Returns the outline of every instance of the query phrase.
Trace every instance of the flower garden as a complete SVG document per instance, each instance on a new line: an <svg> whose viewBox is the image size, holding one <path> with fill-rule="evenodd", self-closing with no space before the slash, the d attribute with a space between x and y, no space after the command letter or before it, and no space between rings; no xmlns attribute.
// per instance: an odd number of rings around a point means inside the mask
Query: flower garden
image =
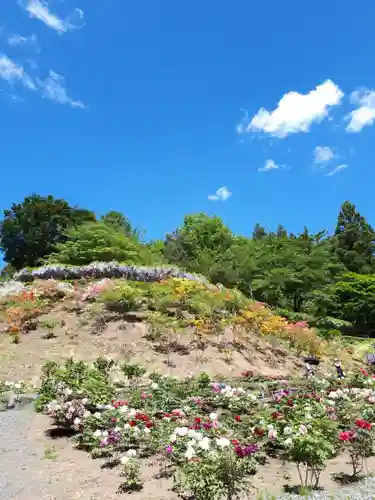
<svg viewBox="0 0 375 500"><path fill-rule="evenodd" d="M179 496L189 495L198 500L217 499L235 499L252 490L252 480L258 469L266 466L270 457L293 463L298 471L301 492L318 488L320 477L329 460L344 452L350 461L351 473L336 479L352 481L362 478L366 459L373 455L375 415L375 377L362 370L339 381L334 376L325 378L314 377L307 381L295 381L293 387L287 381L256 379L247 372L229 382L215 381L205 374L180 380L155 374L147 374L141 366L130 363L118 364L109 359L99 358L91 365L70 360L63 367L50 362L44 366L36 409L49 415L53 425L73 432L75 446L112 466L118 466L119 473L123 478L122 491L132 492L142 490L141 463L149 457L156 457L161 474L173 478L173 489Z"/></svg>
<svg viewBox="0 0 375 500"><path fill-rule="evenodd" d="M236 290L211 285L201 278L181 274L178 270L131 268L110 263L79 268L53 267L20 272L16 279L0 289L1 309L8 338L15 343L22 343L24 337L40 327L47 329L46 342L53 338L56 325L52 320L40 323L41 316L55 307L73 304L75 315L87 310L99 326L94 333L99 336L108 321L128 318L129 314L142 314L147 326L147 338L166 358L166 365L171 367L171 353L178 348L181 337L190 337L186 350L196 353L197 373L183 379L146 371L144 367L129 360L117 360L103 356L91 363L70 359L62 364L50 361L44 364L37 389L36 410L49 416L52 425L72 435L73 445L108 467L117 467L122 480L121 491L131 493L143 490L143 465L151 458L157 462L159 476L170 478L176 496L198 500L235 500L251 494L256 498L271 498L254 489L254 480L274 459L294 465L299 479L298 491L303 493L320 488L321 475L332 459L341 455L347 458L351 468L335 475L337 483L357 481L367 475L366 460L374 455L375 397L375 376L362 369L352 368L339 380L336 373L318 373L307 379L301 376L272 378L255 374L249 370L232 377L212 376L199 370L199 361L210 342L230 365L234 351L246 352L252 338L275 340L298 359L309 355L321 357L343 355L345 350L341 344L323 340L316 331L303 322L292 323L277 315L265 304L252 301ZM12 390L17 394L27 392L25 382L0 382L0 395Z"/></svg>

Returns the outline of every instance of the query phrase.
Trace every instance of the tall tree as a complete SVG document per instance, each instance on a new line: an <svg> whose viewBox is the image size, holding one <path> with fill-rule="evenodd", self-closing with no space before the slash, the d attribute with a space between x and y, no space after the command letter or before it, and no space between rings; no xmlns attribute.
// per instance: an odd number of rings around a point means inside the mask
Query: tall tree
<svg viewBox="0 0 375 500"><path fill-rule="evenodd" d="M171 234L167 235L164 251L165 257L171 262L192 271L205 274L209 276L211 268L215 263L230 246L233 240L232 232L227 228L219 217L211 217L203 213L199 213L185 216L183 226Z"/></svg>
<svg viewBox="0 0 375 500"><path fill-rule="evenodd" d="M267 236L267 233L264 227L257 223L254 228L253 233L253 239L258 239L256 240L262 239Z"/></svg>
<svg viewBox="0 0 375 500"><path fill-rule="evenodd" d="M348 270L352 272L364 274L372 272L374 265L375 239L375 233L373 229L363 216L357 211L355 206L347 200L342 206L339 213L335 234L333 238L333 247L338 257Z"/></svg>
<svg viewBox="0 0 375 500"><path fill-rule="evenodd" d="M95 221L95 215L90 211L70 206L67 201L49 196L45 197L35 194L27 197L19 204L12 204L10 209L4 211L4 218L0 226L0 247L4 254L4 260L17 270L27 266L33 267L39 264L41 260L54 250L57 244L67 240L66 231L71 227L75 227L82 223L89 221Z"/></svg>
<svg viewBox="0 0 375 500"><path fill-rule="evenodd" d="M137 229L133 228L133 227L129 219L125 215L120 212L116 211L110 211L102 216L100 220L104 223L111 226L120 232L121 232L127 236L139 237L139 233Z"/></svg>

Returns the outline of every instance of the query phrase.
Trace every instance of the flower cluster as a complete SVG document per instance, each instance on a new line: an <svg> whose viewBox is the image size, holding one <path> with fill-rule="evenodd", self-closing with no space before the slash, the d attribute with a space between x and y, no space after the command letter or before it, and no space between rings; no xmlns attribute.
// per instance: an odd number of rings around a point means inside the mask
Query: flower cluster
<svg viewBox="0 0 375 500"><path fill-rule="evenodd" d="M23 269L14 275L14 280L24 282L29 282L35 279L49 279L51 278L61 280L88 278L98 279L103 278L123 278L135 281L152 282L161 281L170 278L183 278L200 282L205 283L206 279L201 276L185 272L175 268L169 267L153 267L131 266L126 265L115 262L96 262L86 266L76 267L61 265L52 265L32 270L28 269Z"/></svg>

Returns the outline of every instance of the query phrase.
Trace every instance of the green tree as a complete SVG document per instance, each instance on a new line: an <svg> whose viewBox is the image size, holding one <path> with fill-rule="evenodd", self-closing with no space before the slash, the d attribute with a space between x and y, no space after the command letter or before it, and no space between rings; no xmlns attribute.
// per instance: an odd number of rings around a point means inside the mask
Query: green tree
<svg viewBox="0 0 375 500"><path fill-rule="evenodd" d="M329 316L343 320L352 323L358 332L374 335L375 329L375 276L352 273L348 273L341 276L340 280L330 285L322 290L315 292L315 301L316 315L321 317Z"/></svg>
<svg viewBox="0 0 375 500"><path fill-rule="evenodd" d="M375 233L372 227L368 224L366 220L356 209L355 205L351 204L347 200L342 206L339 213L335 234L332 241L334 250L340 260L345 266L348 271L365 274L372 271L374 267Z"/></svg>
<svg viewBox="0 0 375 500"><path fill-rule="evenodd" d="M264 227L257 223L254 228L253 233L253 238L256 239L262 239L267 236L267 233Z"/></svg>
<svg viewBox="0 0 375 500"><path fill-rule="evenodd" d="M95 215L90 211L70 206L67 201L49 196L45 197L35 194L27 197L19 204L12 204L10 209L4 211L4 217L0 227L0 247L4 254L4 260L14 268L18 270L27 266L33 267L39 264L41 260L51 253L59 243L66 241L66 232L69 228L78 226L82 223L95 220Z"/></svg>
<svg viewBox="0 0 375 500"><path fill-rule="evenodd" d="M183 226L177 230L172 234L167 235L164 252L166 259L170 262L191 271L208 275L210 274L210 270L223 254L232 244L233 238L232 232L227 228L219 217L211 217L203 213L185 216Z"/></svg>
<svg viewBox="0 0 375 500"><path fill-rule="evenodd" d="M71 229L68 233L68 238L66 242L58 244L55 252L48 257L48 263L59 263L73 265L85 265L94 262L103 262L116 261L131 264L147 265L160 263L162 260L160 256L153 252L145 245L141 243L135 238L131 236L127 236L110 225L100 222L83 224L80 227Z"/></svg>
<svg viewBox="0 0 375 500"><path fill-rule="evenodd" d="M116 211L110 211L102 216L100 220L104 223L113 227L120 232L121 232L127 236L139 237L139 232L137 229L133 228L131 223L129 219L125 215L120 212Z"/></svg>

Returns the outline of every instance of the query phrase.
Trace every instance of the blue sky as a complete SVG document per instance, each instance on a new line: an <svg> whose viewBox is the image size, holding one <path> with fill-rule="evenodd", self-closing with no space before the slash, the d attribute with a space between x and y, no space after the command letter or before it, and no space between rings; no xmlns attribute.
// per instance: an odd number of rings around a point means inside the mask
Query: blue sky
<svg viewBox="0 0 375 500"><path fill-rule="evenodd" d="M249 234L257 221L273 229L280 221L291 231L301 231L305 224L312 230L333 229L340 205L348 198L375 225L374 185L375 121L375 1L356 0L355 5L324 0L305 2L194 0L188 2L107 0L5 0L0 10L0 109L2 120L0 210L31 193L52 194L101 214L111 209L121 210L137 225L147 230L148 237L162 237L181 223L184 214L202 211L219 215L236 233Z"/></svg>

